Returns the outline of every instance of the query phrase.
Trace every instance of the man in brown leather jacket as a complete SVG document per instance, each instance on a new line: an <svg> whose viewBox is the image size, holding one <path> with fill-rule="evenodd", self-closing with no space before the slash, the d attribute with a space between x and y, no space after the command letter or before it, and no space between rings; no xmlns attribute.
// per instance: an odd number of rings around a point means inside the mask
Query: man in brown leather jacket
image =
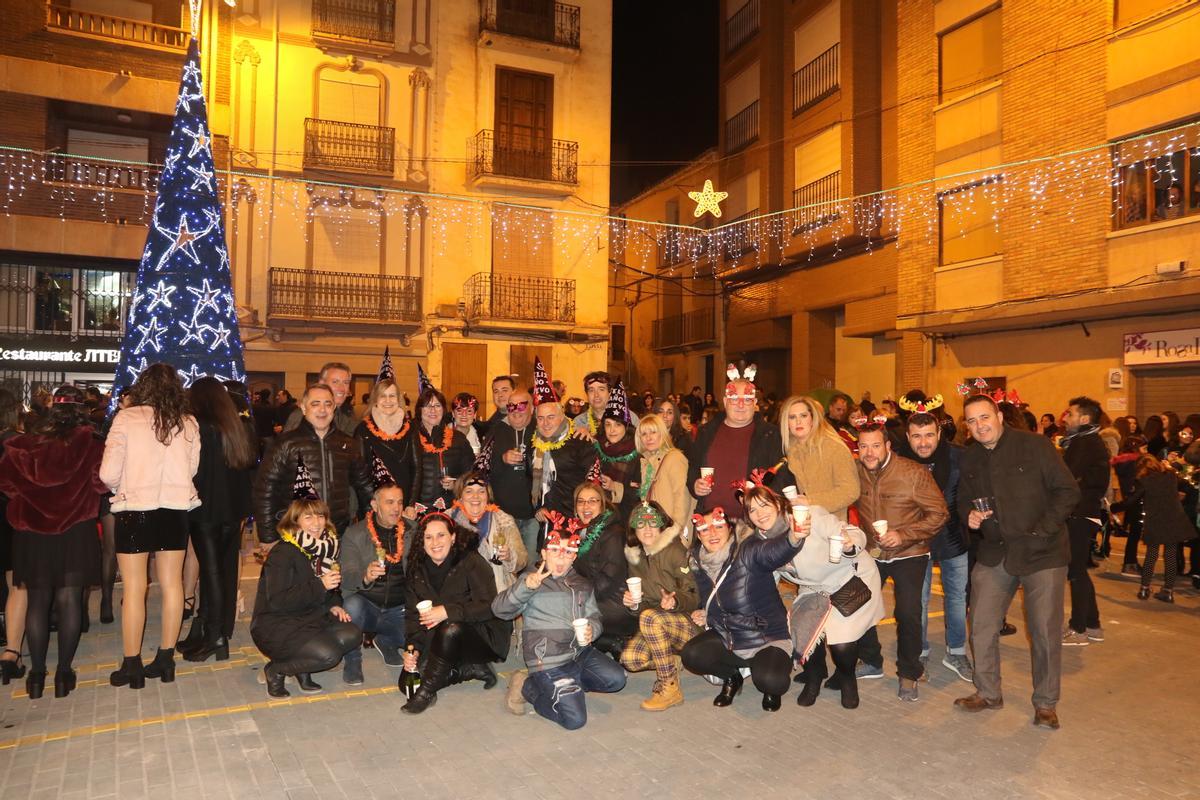
<svg viewBox="0 0 1200 800"><path fill-rule="evenodd" d="M944 525L949 515L942 493L927 467L893 453L890 441L882 423L869 423L859 430L858 443L861 495L856 505L861 527L868 535L868 547L875 556L882 581L893 579L897 630L898 697L913 702L918 699L917 682L921 679L922 621L921 600L931 541ZM859 654L864 665L859 668L860 678L882 677L883 657L876 629L872 628L860 640Z"/></svg>

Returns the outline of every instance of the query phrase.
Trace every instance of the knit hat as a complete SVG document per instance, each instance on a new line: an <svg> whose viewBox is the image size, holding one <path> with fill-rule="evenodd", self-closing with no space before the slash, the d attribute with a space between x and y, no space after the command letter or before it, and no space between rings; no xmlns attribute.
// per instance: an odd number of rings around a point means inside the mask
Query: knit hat
<svg viewBox="0 0 1200 800"><path fill-rule="evenodd" d="M558 402L559 398L552 387L550 379L539 357L535 356L534 365L533 397L535 407L550 402Z"/></svg>
<svg viewBox="0 0 1200 800"><path fill-rule="evenodd" d="M390 486L397 486L395 479L386 465L373 450L372 452L372 481L375 490Z"/></svg>
<svg viewBox="0 0 1200 800"><path fill-rule="evenodd" d="M619 378L611 389L609 398L601 419L612 419L626 426L630 424L631 418L628 406L625 388Z"/></svg>
<svg viewBox="0 0 1200 800"><path fill-rule="evenodd" d="M297 456L297 469L294 481L293 490L293 499L300 500L321 500L312 481L311 475L302 458Z"/></svg>
<svg viewBox="0 0 1200 800"><path fill-rule="evenodd" d="M385 346L385 351L381 363L377 377L377 382L387 379L395 381L395 375L390 355L390 347Z"/></svg>

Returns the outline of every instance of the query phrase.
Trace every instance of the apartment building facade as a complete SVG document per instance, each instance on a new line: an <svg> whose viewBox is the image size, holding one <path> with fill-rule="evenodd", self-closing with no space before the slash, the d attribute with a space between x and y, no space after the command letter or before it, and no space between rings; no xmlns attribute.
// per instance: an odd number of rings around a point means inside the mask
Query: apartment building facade
<svg viewBox="0 0 1200 800"><path fill-rule="evenodd" d="M1200 73L1186 43L1200 35L1200 3L1145 0L1084 4L909 0L898 5L898 183L921 186L922 202L909 204L905 229L929 230L931 235L902 237L899 252L899 326L906 340L920 334L919 356L902 362L902 385L927 387L952 397L956 383L975 376L1018 393L1035 411L1057 413L1078 393L1097 397L1111 416L1200 410L1200 138Z"/></svg>
<svg viewBox="0 0 1200 800"><path fill-rule="evenodd" d="M608 4L592 0L573 5L535 0L243 0L235 7L206 2L201 22L204 76L247 370L252 385L302 389L325 360L345 360L354 369L357 395L368 389L386 345L410 394L419 361L440 388L489 398L488 375L516 372L528 378L534 354L568 382L604 365L608 314L601 294L582 290L607 279L604 248L575 243L561 209L603 209L607 205L611 23ZM131 0L18 1L11 34L0 45L0 141L49 174L0 223L0 287L4 334L39 343L36 352L56 352L96 343L116 349L150 211L188 34L177 4ZM73 373L54 363L3 363L0 368L26 381L106 382L103 367Z"/></svg>

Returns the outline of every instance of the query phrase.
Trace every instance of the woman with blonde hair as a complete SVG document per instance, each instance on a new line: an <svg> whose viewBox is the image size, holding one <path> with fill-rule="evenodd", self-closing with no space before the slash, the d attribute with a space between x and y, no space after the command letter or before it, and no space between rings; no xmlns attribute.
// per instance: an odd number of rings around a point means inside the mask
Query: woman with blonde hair
<svg viewBox="0 0 1200 800"><path fill-rule="evenodd" d="M640 456L640 471L639 494L641 500L656 502L662 507L668 517L674 520L688 520L696 502L686 487L688 460L684 452L674 445L673 438L665 420L657 414L648 414L639 421L635 434L636 449Z"/></svg>
<svg viewBox="0 0 1200 800"><path fill-rule="evenodd" d="M827 421L823 407L820 402L809 396L793 395L786 399L780 407L780 428L787 467L800 494L796 502L821 507L844 522L847 518L847 509L860 496L860 483L853 457L841 438ZM789 482L785 476L775 478L775 485L786 486Z"/></svg>

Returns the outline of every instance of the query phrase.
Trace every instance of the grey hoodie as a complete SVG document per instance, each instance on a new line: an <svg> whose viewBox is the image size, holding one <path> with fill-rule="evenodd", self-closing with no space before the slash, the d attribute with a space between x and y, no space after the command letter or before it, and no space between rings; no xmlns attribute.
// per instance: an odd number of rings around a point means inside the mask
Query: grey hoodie
<svg viewBox="0 0 1200 800"><path fill-rule="evenodd" d="M509 620L523 614L522 655L529 672L538 672L570 662L583 650L576 641L572 623L576 618L587 618L591 624L593 641L600 636L602 629L600 614L591 582L572 569L560 577L547 576L538 589L530 589L526 584L524 575L520 576L515 583L495 598L491 608L498 618Z"/></svg>

